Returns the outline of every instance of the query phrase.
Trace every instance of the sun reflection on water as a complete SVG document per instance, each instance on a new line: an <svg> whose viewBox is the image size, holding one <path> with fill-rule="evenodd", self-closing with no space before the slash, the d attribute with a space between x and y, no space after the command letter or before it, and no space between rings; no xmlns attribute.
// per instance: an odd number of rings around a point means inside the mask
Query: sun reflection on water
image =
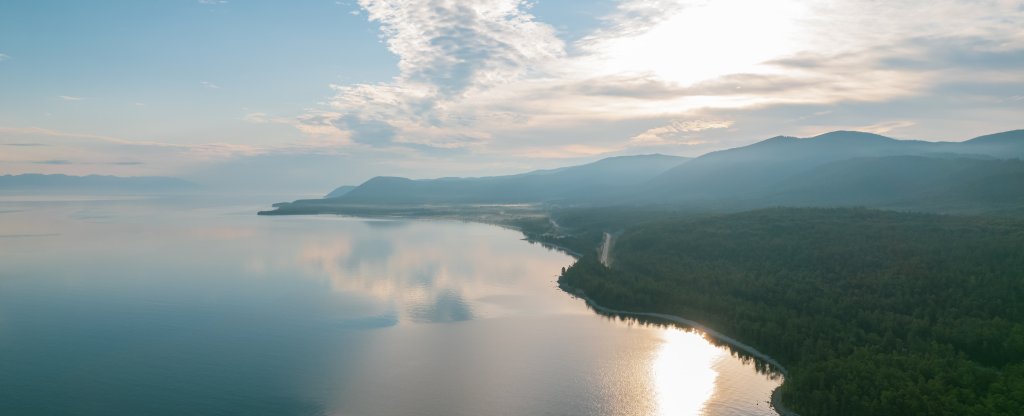
<svg viewBox="0 0 1024 416"><path fill-rule="evenodd" d="M723 350L711 345L700 333L671 329L662 332L662 344L652 364L652 377L655 385L658 408L658 414L662 416L701 415L707 403L714 393L718 373L712 366L725 354Z"/></svg>

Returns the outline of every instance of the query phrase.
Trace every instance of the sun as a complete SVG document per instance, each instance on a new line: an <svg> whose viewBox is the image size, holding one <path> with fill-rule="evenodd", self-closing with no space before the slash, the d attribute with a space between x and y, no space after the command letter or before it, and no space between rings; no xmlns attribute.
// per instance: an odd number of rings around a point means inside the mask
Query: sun
<svg viewBox="0 0 1024 416"><path fill-rule="evenodd" d="M602 62L602 68L610 74L632 74L653 76L662 81L684 86L730 74L768 71L762 63L780 57L790 55L800 50L802 26L800 22L808 12L807 7L799 2L786 0L769 2L744 0L691 1L681 0L679 7L652 26L629 36L613 37L593 45L592 49Z"/></svg>

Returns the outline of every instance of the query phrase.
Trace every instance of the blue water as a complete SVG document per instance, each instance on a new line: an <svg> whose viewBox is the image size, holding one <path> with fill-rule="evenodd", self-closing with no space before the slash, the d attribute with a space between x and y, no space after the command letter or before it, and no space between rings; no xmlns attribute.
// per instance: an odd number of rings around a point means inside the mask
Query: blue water
<svg viewBox="0 0 1024 416"><path fill-rule="evenodd" d="M229 201L138 199L106 200L4 196L0 204L0 415L685 415L774 414L767 405L771 390L781 382L704 339L700 333L619 321L599 316L556 287L557 272L573 261L567 255L525 242L516 231L474 223L416 220L371 220L335 217L257 217L259 204Z"/></svg>

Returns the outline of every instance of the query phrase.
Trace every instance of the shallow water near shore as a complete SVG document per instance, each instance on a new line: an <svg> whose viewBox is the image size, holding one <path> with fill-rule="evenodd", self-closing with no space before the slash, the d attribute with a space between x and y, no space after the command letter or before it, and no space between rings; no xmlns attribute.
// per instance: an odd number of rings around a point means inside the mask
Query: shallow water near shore
<svg viewBox="0 0 1024 416"><path fill-rule="evenodd" d="M380 415L774 415L767 401L782 378L756 371L755 365L710 342L699 332L603 317L557 287L557 272L574 261L568 255L526 242L516 231L476 223L420 220L370 220L329 216L299 217L257 217L258 203L192 200L0 198L0 396L0 414L104 415L109 414Z"/></svg>

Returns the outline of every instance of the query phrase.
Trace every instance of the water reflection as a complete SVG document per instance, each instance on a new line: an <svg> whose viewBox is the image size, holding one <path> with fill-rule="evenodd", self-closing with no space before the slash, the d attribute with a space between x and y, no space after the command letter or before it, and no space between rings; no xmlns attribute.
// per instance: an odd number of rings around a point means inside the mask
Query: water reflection
<svg viewBox="0 0 1024 416"><path fill-rule="evenodd" d="M773 414L764 403L779 380L757 372L753 364L708 341L701 334L646 321L600 316L555 286L556 271L572 262L568 256L523 243L515 232L486 225L423 221L368 221L330 217L274 218L237 215L238 207L196 209L138 206L135 202L97 203L96 212L110 212L109 222L81 216L78 202L60 209L45 205L2 207L0 227L7 234L60 233L52 238L0 238L0 392L0 414L122 414L371 415L412 414L429 416L558 414L612 416Z"/></svg>
<svg viewBox="0 0 1024 416"><path fill-rule="evenodd" d="M402 221L395 221L402 226L384 226L390 221L367 221L356 224L367 232L337 234L331 238L308 241L299 249L298 260L311 274L323 276L334 291L368 296L392 306L400 322L419 323L436 322L453 322L497 316L508 313L540 313L551 309L552 304L536 293L542 291L548 296L562 296L552 289L552 283L559 266L551 267L550 262L526 255L532 248L515 239L496 244L481 244L472 240L491 239L496 235L511 234L508 230L476 224L422 222L414 226ZM534 308L522 306L536 303Z"/></svg>
<svg viewBox="0 0 1024 416"><path fill-rule="evenodd" d="M696 333L707 343L725 352L745 365L753 366L756 371L771 380L781 380L784 374L777 366L751 355L747 350L738 347L705 333L699 329L651 316L641 313L618 313L596 308L588 303L586 306L588 310L610 321L623 323L630 326L650 327L667 330L679 330Z"/></svg>
<svg viewBox="0 0 1024 416"><path fill-rule="evenodd" d="M371 238L354 241L345 237L338 237L335 241L325 244L309 244L302 249L299 260L313 271L327 276L332 290L362 294L387 303L396 310L398 322L430 323L463 321L473 319L473 312L469 303L464 300L464 291L477 289L451 271L445 261L446 251L426 248L412 250L405 246L396 247L396 243L379 238Z"/></svg>
<svg viewBox="0 0 1024 416"><path fill-rule="evenodd" d="M662 344L652 366L653 381L657 390L658 414L664 416L676 416L699 415L714 392L715 384L718 373L713 367L714 362L722 357L724 351L711 345L698 333L670 329L662 332Z"/></svg>
<svg viewBox="0 0 1024 416"><path fill-rule="evenodd" d="M660 340L657 354L651 361L651 384L656 391L657 415L777 415L770 405L770 393L783 382L783 374L777 366L753 356L745 350L708 335L700 330L648 316L613 313L598 309L588 304L586 308L607 320L633 328L648 328L656 331ZM756 378L750 375L751 370L757 373Z"/></svg>

